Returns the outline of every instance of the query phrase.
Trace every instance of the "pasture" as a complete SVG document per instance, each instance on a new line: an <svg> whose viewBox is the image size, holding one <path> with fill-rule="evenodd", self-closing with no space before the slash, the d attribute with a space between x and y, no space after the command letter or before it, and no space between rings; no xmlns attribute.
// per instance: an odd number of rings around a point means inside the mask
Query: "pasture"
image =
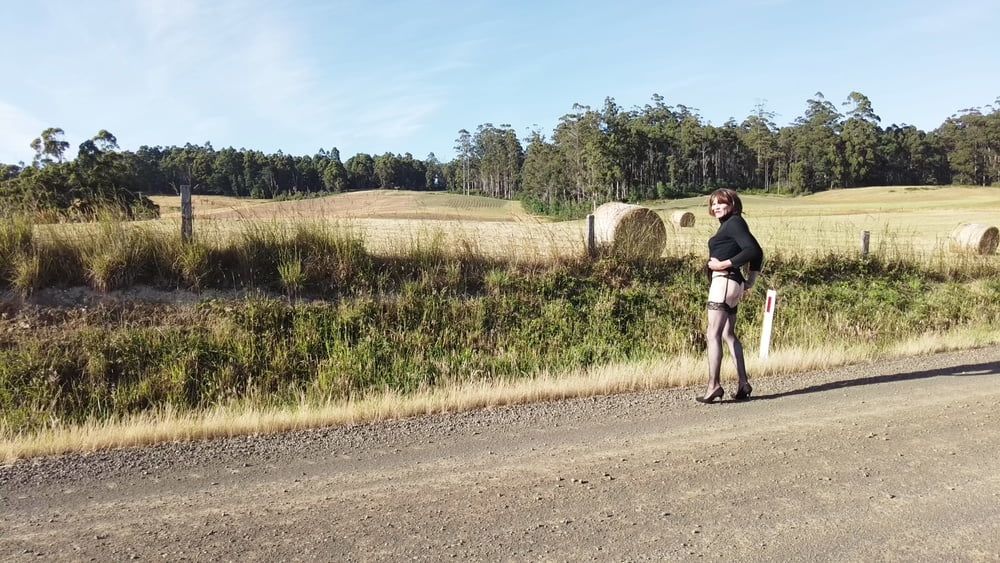
<svg viewBox="0 0 1000 563"><path fill-rule="evenodd" d="M962 187L877 187L827 191L801 197L750 195L743 197L745 216L757 238L766 249L794 254L809 254L858 250L861 232L866 230L871 233L872 252L924 256L947 250L951 230L961 223L982 223L1000 226L1000 190L992 188ZM694 229L674 229L675 248L701 252L704 242L717 227L705 211L704 197L649 204L667 218L671 210L682 209L694 211L698 218Z"/></svg>
<svg viewBox="0 0 1000 563"><path fill-rule="evenodd" d="M494 256L520 256L531 260L581 253L585 238L585 221L554 222L526 213L520 203L456 194L375 190L310 199L276 202L212 196L194 196L195 229L205 242L228 236L242 225L261 222L277 225L320 222L345 229L365 240L371 252L397 251L434 238L449 247ZM961 222L1000 225L1000 189L975 187L876 187L827 191L807 196L743 195L745 215L755 235L768 252L802 255L857 251L862 230L871 232L871 252L928 259L936 254L949 255L949 235ZM705 253L705 242L718 226L707 214L704 196L677 200L640 202L661 214L668 233L664 256ZM161 206L162 216L155 226L169 231L177 228L179 197L155 196L154 201ZM671 224L670 215L674 210L691 210L697 218L694 227L684 228Z"/></svg>

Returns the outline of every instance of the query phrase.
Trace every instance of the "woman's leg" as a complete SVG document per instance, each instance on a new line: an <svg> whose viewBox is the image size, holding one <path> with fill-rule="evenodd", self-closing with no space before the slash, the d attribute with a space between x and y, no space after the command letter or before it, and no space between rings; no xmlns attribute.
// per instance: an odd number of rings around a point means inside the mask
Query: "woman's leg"
<svg viewBox="0 0 1000 563"><path fill-rule="evenodd" d="M747 387L748 383L748 378L745 366L744 354L742 344L735 332L736 316L735 312L727 315L722 334L722 338L728 346L735 363L738 377L738 389L743 389Z"/></svg>
<svg viewBox="0 0 1000 563"><path fill-rule="evenodd" d="M737 318L735 311L736 306L739 304L743 297L743 286L740 284L733 284L727 288L726 303L734 310L727 315L722 334L722 338L728 346L735 363L738 377L738 389L745 389L748 385L748 381L742 344L737 335L735 329Z"/></svg>
<svg viewBox="0 0 1000 563"><path fill-rule="evenodd" d="M720 373L723 352L722 343L722 335L729 315L727 310L714 310L710 308L707 312L708 320L706 335L709 374L707 390L705 394L706 398L716 391L721 385Z"/></svg>
<svg viewBox="0 0 1000 563"><path fill-rule="evenodd" d="M711 279L708 298L706 339L709 371L708 385L705 395L706 399L721 387L720 371L723 351L722 346L723 332L729 315L728 294L731 287L740 285L725 277L717 276Z"/></svg>

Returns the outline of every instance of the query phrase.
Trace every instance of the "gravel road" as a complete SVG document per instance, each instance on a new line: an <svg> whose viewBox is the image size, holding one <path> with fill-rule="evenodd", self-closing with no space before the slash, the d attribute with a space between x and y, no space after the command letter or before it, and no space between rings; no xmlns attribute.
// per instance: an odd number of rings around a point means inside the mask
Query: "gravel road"
<svg viewBox="0 0 1000 563"><path fill-rule="evenodd" d="M332 429L31 460L0 469L0 560L386 560L517 559L626 561L654 559L797 560L1000 560L1000 346L755 381L755 398L748 403L696 404L691 389L601 397Z"/></svg>

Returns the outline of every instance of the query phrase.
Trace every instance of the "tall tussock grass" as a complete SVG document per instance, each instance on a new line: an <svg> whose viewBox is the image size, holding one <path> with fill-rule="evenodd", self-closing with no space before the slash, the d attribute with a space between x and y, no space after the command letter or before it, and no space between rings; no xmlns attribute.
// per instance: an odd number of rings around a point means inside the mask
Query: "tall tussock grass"
<svg viewBox="0 0 1000 563"><path fill-rule="evenodd" d="M25 295L42 288L86 285L99 292L106 292L141 284L164 288L201 289L265 289L299 294L306 291L321 296L329 296L362 287L370 291L375 285L371 275L376 264L361 239L346 230L318 223L290 226L277 223L250 223L236 236L217 237L215 241L203 235L186 242L176 233L166 233L155 225L125 222L109 218L68 231L47 228L41 236L35 236L30 222L15 218L0 219L0 287L13 288Z"/></svg>
<svg viewBox="0 0 1000 563"><path fill-rule="evenodd" d="M14 256L19 253L28 250L31 246L33 239L33 224L28 218L21 216L8 216L4 217L0 217L0 260L7 262Z"/></svg>
<svg viewBox="0 0 1000 563"><path fill-rule="evenodd" d="M125 224L117 221L101 221L98 232L81 247L81 257L86 277L94 289L104 292L131 286L138 282L146 282L154 280L161 274L161 263L160 259L163 255L163 239L147 229L140 227L126 228Z"/></svg>
<svg viewBox="0 0 1000 563"><path fill-rule="evenodd" d="M31 256L33 248L33 225L30 220L22 216L6 216L0 218L0 279L4 284L13 286L23 293L28 293L36 286L36 281L25 275L30 272L36 259Z"/></svg>

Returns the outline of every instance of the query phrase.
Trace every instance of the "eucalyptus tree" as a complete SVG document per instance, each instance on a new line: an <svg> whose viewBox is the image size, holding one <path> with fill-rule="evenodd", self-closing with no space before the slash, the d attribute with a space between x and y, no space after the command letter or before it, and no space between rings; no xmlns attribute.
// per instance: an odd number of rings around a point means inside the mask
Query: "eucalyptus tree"
<svg viewBox="0 0 1000 563"><path fill-rule="evenodd" d="M424 185L429 189L435 190L448 188L443 164L438 159L434 153L430 152L424 160L425 172L424 181Z"/></svg>
<svg viewBox="0 0 1000 563"><path fill-rule="evenodd" d="M470 132L463 128L459 132L454 148L456 152L456 158L460 164L456 171L458 176L458 180L455 184L456 190L460 184L462 192L468 195L472 187L472 175L474 150L474 146Z"/></svg>
<svg viewBox="0 0 1000 563"><path fill-rule="evenodd" d="M720 127L711 128L714 151L711 159L712 169L712 175L711 179L714 185L727 186L747 186L752 185L754 178L754 172L756 158L753 152L744 142L741 127L731 118Z"/></svg>
<svg viewBox="0 0 1000 563"><path fill-rule="evenodd" d="M518 188L518 180L524 157L522 148L514 130L507 123L495 128L490 122L479 126L473 138L473 152L477 165L478 179L477 183L482 193L494 197L510 199L515 195Z"/></svg>
<svg viewBox="0 0 1000 563"><path fill-rule="evenodd" d="M331 192L338 193L345 191L349 188L349 176L347 170L341 160L339 149L334 147L328 152L320 150L325 162L325 167L322 173L322 179L326 190Z"/></svg>
<svg viewBox="0 0 1000 563"><path fill-rule="evenodd" d="M817 92L814 98L807 100L807 108L804 115L796 120L793 135L794 152L791 165L790 178L793 188L799 191L813 191L843 186L844 168L839 134L841 115L821 92Z"/></svg>
<svg viewBox="0 0 1000 563"><path fill-rule="evenodd" d="M174 190L178 190L180 185L190 185L193 190L207 180L210 174L211 162L214 158L214 152L209 142L204 147L188 143L181 147L169 147L161 162L161 167L165 172L167 180Z"/></svg>
<svg viewBox="0 0 1000 563"><path fill-rule="evenodd" d="M574 103L572 112L562 117L553 134L553 140L563 153L568 166L568 175L573 189L572 199L577 202L603 200L605 170L609 168L609 160L602 149L602 123L600 114L587 106Z"/></svg>
<svg viewBox="0 0 1000 563"><path fill-rule="evenodd" d="M695 109L679 106L681 110L679 117L680 122L679 133L679 145L681 161L683 165L681 171L681 181L688 185L702 187L708 185L708 165L707 156L711 140L709 132L702 124L700 117Z"/></svg>
<svg viewBox="0 0 1000 563"><path fill-rule="evenodd" d="M427 165L423 162L413 157L412 153L406 152L402 155L397 157L398 169L396 177L397 186L408 189L422 189L426 187Z"/></svg>
<svg viewBox="0 0 1000 563"><path fill-rule="evenodd" d="M43 166L53 163L62 163L65 152L69 147L69 143L63 139L64 132L61 128L53 127L44 130L38 137L31 141L29 145L35 152L33 163L36 167Z"/></svg>
<svg viewBox="0 0 1000 563"><path fill-rule="evenodd" d="M16 178L5 183L5 203L24 209L36 210L65 210L69 208L75 196L79 191L79 175L71 164L51 162L43 166L33 166L23 169Z"/></svg>
<svg viewBox="0 0 1000 563"><path fill-rule="evenodd" d="M216 152L211 167L211 171L206 182L206 192L221 195L248 196L250 191L243 172L244 168L244 160L241 154L232 147L228 147Z"/></svg>
<svg viewBox="0 0 1000 563"><path fill-rule="evenodd" d="M375 174L375 170L374 159L369 155L365 153L359 153L345 161L345 167L348 174L349 182L352 189L367 189L377 185L377 178Z"/></svg>
<svg viewBox="0 0 1000 563"><path fill-rule="evenodd" d="M1000 182L1000 111L987 106L987 113L981 108L968 108L950 117L934 132L944 145L947 151L952 173L956 182L979 185L990 185Z"/></svg>
<svg viewBox="0 0 1000 563"><path fill-rule="evenodd" d="M24 167L22 166L10 164L4 164L0 163L0 181L10 180L18 176Z"/></svg>
<svg viewBox="0 0 1000 563"><path fill-rule="evenodd" d="M324 186L321 177L321 165L326 164L321 161L309 155L294 157L295 167L299 183L299 189L306 193L312 193L322 191Z"/></svg>
<svg viewBox="0 0 1000 563"><path fill-rule="evenodd" d="M653 186L664 184L674 189L680 187L682 165L679 146L680 119L674 108L666 104L660 94L652 94L651 104L647 104L634 117L631 129L632 154L637 163L633 165L633 180L640 186Z"/></svg>
<svg viewBox="0 0 1000 563"><path fill-rule="evenodd" d="M522 174L523 189L522 198L530 202L537 202L543 211L550 212L558 207L559 203L570 199L571 195L567 189L572 183L568 175L568 165L564 152L552 143L547 142L539 131L533 131L528 140Z"/></svg>
<svg viewBox="0 0 1000 563"><path fill-rule="evenodd" d="M243 150L243 172L244 184L248 189L250 197L254 198L265 199L269 198L273 195L270 191L270 186L264 179L264 172L267 162L267 157L263 152L252 150Z"/></svg>
<svg viewBox="0 0 1000 563"><path fill-rule="evenodd" d="M861 93L852 91L843 105L849 107L846 120L843 124L840 136L843 143L843 154L846 167L845 182L847 186L871 185L877 182L875 174L880 167L877 149L879 145L879 138L882 132L878 125L881 119L873 110L870 100Z"/></svg>
<svg viewBox="0 0 1000 563"><path fill-rule="evenodd" d="M621 108L612 97L607 97L601 112L601 119L603 134L600 138L600 149L607 163L604 172L604 182L607 187L606 198L614 200L637 199L645 197L650 186L643 186L630 180L632 154L634 150L632 130L630 126L633 116Z"/></svg>
<svg viewBox="0 0 1000 563"><path fill-rule="evenodd" d="M74 199L81 200L108 202L114 201L120 189L132 187L133 182L125 161L116 151L118 147L116 137L102 128L93 138L84 141L78 146L77 157L74 162L79 179L77 187L79 191L74 195Z"/></svg>
<svg viewBox="0 0 1000 563"><path fill-rule="evenodd" d="M776 114L766 108L766 100L761 100L755 104L753 113L745 119L742 125L744 141L746 145L753 149L756 162L754 173L755 183L763 187L765 191L770 191L772 176L771 166L777 155L777 127L774 122Z"/></svg>
<svg viewBox="0 0 1000 563"><path fill-rule="evenodd" d="M1000 98L999 96L992 106L992 111L984 116L984 130L985 143L984 150L986 154L986 175L985 182L994 185L1000 185Z"/></svg>
<svg viewBox="0 0 1000 563"><path fill-rule="evenodd" d="M380 187L384 189L396 187L400 186L400 177L402 166L400 159L394 154L387 152L374 158L374 172Z"/></svg>
<svg viewBox="0 0 1000 563"><path fill-rule="evenodd" d="M271 197L284 193L292 194L300 192L300 177L296 165L295 159L279 150L275 153L267 156L262 171L262 178L267 186Z"/></svg>
<svg viewBox="0 0 1000 563"><path fill-rule="evenodd" d="M131 168L135 171L138 190L147 194L164 194L173 193L161 163L167 151L160 146L150 147L142 144L135 153L125 152L124 154Z"/></svg>

